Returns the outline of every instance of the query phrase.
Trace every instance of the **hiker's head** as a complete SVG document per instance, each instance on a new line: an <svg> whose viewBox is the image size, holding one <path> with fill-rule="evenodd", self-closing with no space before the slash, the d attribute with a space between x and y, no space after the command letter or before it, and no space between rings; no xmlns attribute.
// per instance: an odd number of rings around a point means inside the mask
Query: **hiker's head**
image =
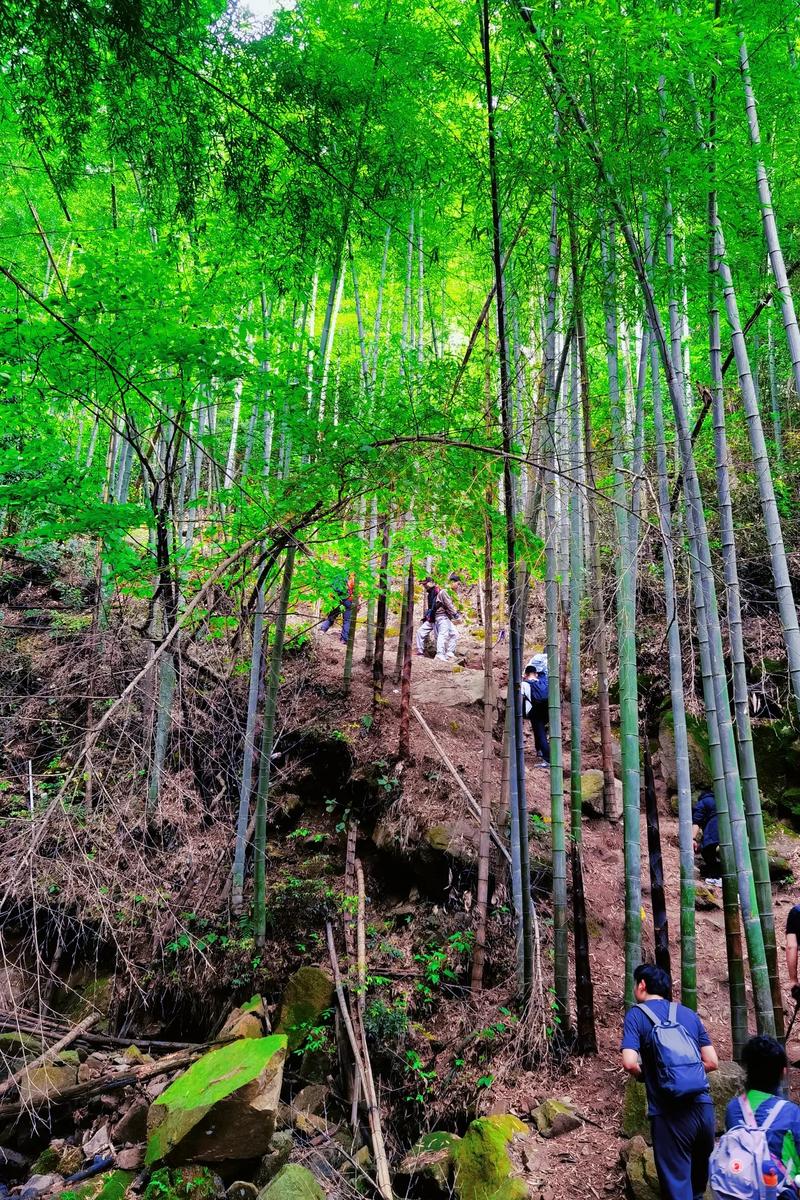
<svg viewBox="0 0 800 1200"><path fill-rule="evenodd" d="M534 677L537 675L536 669L532 665L527 665L524 671L524 676L526 679Z"/></svg>
<svg viewBox="0 0 800 1200"><path fill-rule="evenodd" d="M760 1035L749 1038L742 1051L742 1064L746 1071L746 1090L756 1090L771 1093L777 1092L787 1065L787 1057L783 1046L774 1038Z"/></svg>
<svg viewBox="0 0 800 1200"><path fill-rule="evenodd" d="M427 588L435 586L435 580L430 576L426 576L423 582L423 586Z"/></svg>
<svg viewBox="0 0 800 1200"><path fill-rule="evenodd" d="M650 963L643 963L636 967L633 974L634 980L634 992L639 999L639 994L656 995L669 1000L672 998L672 981L669 974L662 968Z"/></svg>

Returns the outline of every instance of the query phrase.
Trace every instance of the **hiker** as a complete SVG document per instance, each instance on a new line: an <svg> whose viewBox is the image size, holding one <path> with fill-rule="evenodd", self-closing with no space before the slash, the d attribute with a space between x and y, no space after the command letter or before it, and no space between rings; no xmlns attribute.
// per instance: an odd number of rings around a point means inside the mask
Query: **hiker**
<svg viewBox="0 0 800 1200"><path fill-rule="evenodd" d="M798 981L798 937L800 937L800 905L795 905L790 910L787 916L785 950L786 962L792 998L796 1004L800 1004L800 985Z"/></svg>
<svg viewBox="0 0 800 1200"><path fill-rule="evenodd" d="M343 625L339 640L346 644L348 640L350 627L355 586L355 572L346 573L341 571L334 579L332 589L337 601L320 626L320 632L327 632L334 624L340 613L344 611Z"/></svg>
<svg viewBox="0 0 800 1200"><path fill-rule="evenodd" d="M523 711L525 716L529 718L534 738L535 748L539 761L534 765L547 769L550 764L550 752L547 728L549 713L549 690L547 673L539 672L530 663L525 669L524 676L521 686L523 697Z"/></svg>
<svg viewBox="0 0 800 1200"><path fill-rule="evenodd" d="M777 1177L775 1194L782 1197L798 1197L798 1191L793 1181L800 1171L800 1106L777 1096L787 1071L787 1057L784 1047L774 1038L767 1036L754 1036L743 1046L742 1059L746 1077L744 1094L733 1098L727 1105L725 1116L725 1129L736 1133L732 1136L726 1132L712 1157L711 1170L712 1190L724 1196L726 1180L732 1176L740 1185L745 1175L755 1176L755 1182L765 1178L763 1156L763 1142L759 1134L754 1139L749 1131L758 1128L765 1135L774 1173Z"/></svg>
<svg viewBox="0 0 800 1200"><path fill-rule="evenodd" d="M706 1074L718 1068L718 1058L704 1025L695 1012L671 1000L672 984L669 974L658 966L644 962L634 970L634 995L636 1003L625 1015L621 1045L623 1067L633 1078L644 1081L651 1124L654 1158L664 1200L703 1200L709 1173L709 1157L714 1146L715 1116Z"/></svg>
<svg viewBox="0 0 800 1200"><path fill-rule="evenodd" d="M443 588L439 587L431 576L427 576L423 581L425 592L425 604L423 621L416 635L416 655L424 656L426 642L431 633L436 632L436 659L442 661L454 661L458 635L453 622L459 620L457 612L448 594Z"/></svg>
<svg viewBox="0 0 800 1200"><path fill-rule="evenodd" d="M721 886L721 864L719 854L719 844L718 821L714 793L709 789L702 789L692 809L693 831L696 852L700 854L702 861L701 874L708 885Z"/></svg>

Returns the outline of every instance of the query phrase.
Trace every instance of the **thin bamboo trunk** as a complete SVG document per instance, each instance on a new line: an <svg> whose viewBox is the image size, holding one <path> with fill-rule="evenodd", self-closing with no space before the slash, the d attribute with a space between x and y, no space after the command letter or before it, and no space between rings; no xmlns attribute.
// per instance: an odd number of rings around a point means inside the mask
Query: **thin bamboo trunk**
<svg viewBox="0 0 800 1200"><path fill-rule="evenodd" d="M669 936L659 818L654 775L649 745L645 734L643 739L644 785L652 911L655 947L655 962L671 976Z"/></svg>
<svg viewBox="0 0 800 1200"><path fill-rule="evenodd" d="M358 577L356 579L353 591L347 642L343 671L343 693L345 697L349 695L351 686L356 635L357 615L359 602L358 593Z"/></svg>
<svg viewBox="0 0 800 1200"><path fill-rule="evenodd" d="M375 648L373 662L373 690L372 709L374 717L382 700L384 681L384 654L388 595L388 571L390 524L388 513L383 513L377 518L381 543L381 554L378 579L378 591L375 638Z"/></svg>
<svg viewBox="0 0 800 1200"><path fill-rule="evenodd" d="M492 596L493 576L492 547L492 527L493 487L488 483L486 491L486 506L484 514L484 609L486 616L484 623L484 670L480 837L479 845L476 902L476 931L471 980L472 991L480 991L483 984L487 927L489 879L492 786L494 705Z"/></svg>
<svg viewBox="0 0 800 1200"><path fill-rule="evenodd" d="M403 651L399 729L399 757L407 761L411 756L410 729L411 678L413 654L413 616L414 594L414 575L413 562L409 558L407 580L404 601L407 618L402 641Z"/></svg>
<svg viewBox="0 0 800 1200"><path fill-rule="evenodd" d="M255 753L255 730L260 686L263 645L264 613L266 601L265 589L263 585L257 591L256 607L253 619L253 628L246 722L244 738L244 752L241 776L236 838L232 878L231 908L234 915L240 915L243 909L246 844L246 838L249 821L253 768Z"/></svg>
<svg viewBox="0 0 800 1200"><path fill-rule="evenodd" d="M254 932L256 946L263 947L266 936L266 848L267 808L270 786L271 762L274 745L276 715L286 626L296 550L294 543L286 551L283 576L273 634L273 642L269 660L264 706L255 816L254 847Z"/></svg>

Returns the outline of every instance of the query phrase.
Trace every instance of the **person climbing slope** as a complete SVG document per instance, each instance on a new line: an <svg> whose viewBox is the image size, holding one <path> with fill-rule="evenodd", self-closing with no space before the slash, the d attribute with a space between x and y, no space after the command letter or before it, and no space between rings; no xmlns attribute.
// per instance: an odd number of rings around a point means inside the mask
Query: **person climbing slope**
<svg viewBox="0 0 800 1200"><path fill-rule="evenodd" d="M633 1078L644 1081L651 1124L653 1151L663 1200L703 1200L709 1174L709 1158L714 1145L715 1115L706 1074L718 1068L718 1058L704 1025L695 1012L671 1000L672 982L668 973L660 967L645 962L634 969L634 996L636 1004L626 1012L621 1043L622 1066Z"/></svg>
<svg viewBox="0 0 800 1200"><path fill-rule="evenodd" d="M452 601L446 591L437 585L433 577L429 576L422 581L425 592L425 604L423 621L416 635L416 654L420 656L424 655L426 642L431 633L436 633L436 658L441 661L454 661L458 634L452 622L459 620L458 614Z"/></svg>
<svg viewBox="0 0 800 1200"><path fill-rule="evenodd" d="M547 729L549 714L549 690L547 673L539 673L531 663L530 664L525 668L524 677L521 686L523 697L524 715L530 719L536 752L540 759L535 765L546 769L550 764L550 750Z"/></svg>
<svg viewBox="0 0 800 1200"><path fill-rule="evenodd" d="M320 625L320 632L327 632L334 624L341 612L344 611L343 625L339 640L346 644L348 640L355 586L355 572L346 573L342 571L334 578L332 589L337 602Z"/></svg>
<svg viewBox="0 0 800 1200"><path fill-rule="evenodd" d="M713 792L709 789L702 789L692 810L693 834L696 848L702 859L701 872L708 885L721 886L721 864L719 854L719 838L716 805Z"/></svg>

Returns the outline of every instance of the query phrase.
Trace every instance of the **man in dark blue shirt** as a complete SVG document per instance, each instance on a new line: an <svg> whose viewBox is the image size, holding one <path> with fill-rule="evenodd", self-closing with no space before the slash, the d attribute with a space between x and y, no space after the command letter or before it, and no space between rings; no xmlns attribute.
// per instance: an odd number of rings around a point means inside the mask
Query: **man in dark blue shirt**
<svg viewBox="0 0 800 1200"><path fill-rule="evenodd" d="M780 1100L777 1094L787 1069L787 1057L783 1046L772 1037L757 1036L750 1039L743 1048L742 1061L746 1074L745 1093L755 1118L757 1125L761 1126ZM800 1173L800 1106L786 1100L766 1132L770 1153L782 1163L791 1179ZM745 1123L740 1098L735 1096L727 1105L725 1117L726 1130ZM780 1196L796 1196L798 1192L783 1190Z"/></svg>
<svg viewBox="0 0 800 1200"><path fill-rule="evenodd" d="M634 1078L645 1082L655 1162L664 1200L702 1200L708 1181L708 1161L714 1145L715 1121L714 1110L708 1085L698 1094L671 1101L660 1094L656 1079L655 1059L652 1047L653 1023L640 1007L632 1007L625 1016L621 1046L623 1066ZM667 972L653 964L641 964L634 972L634 995L637 1005L644 1005L661 1021L668 1019L673 984ZM674 1018L687 1032L696 1045L706 1073L717 1069L718 1058L707 1032L697 1013L678 1003Z"/></svg>

